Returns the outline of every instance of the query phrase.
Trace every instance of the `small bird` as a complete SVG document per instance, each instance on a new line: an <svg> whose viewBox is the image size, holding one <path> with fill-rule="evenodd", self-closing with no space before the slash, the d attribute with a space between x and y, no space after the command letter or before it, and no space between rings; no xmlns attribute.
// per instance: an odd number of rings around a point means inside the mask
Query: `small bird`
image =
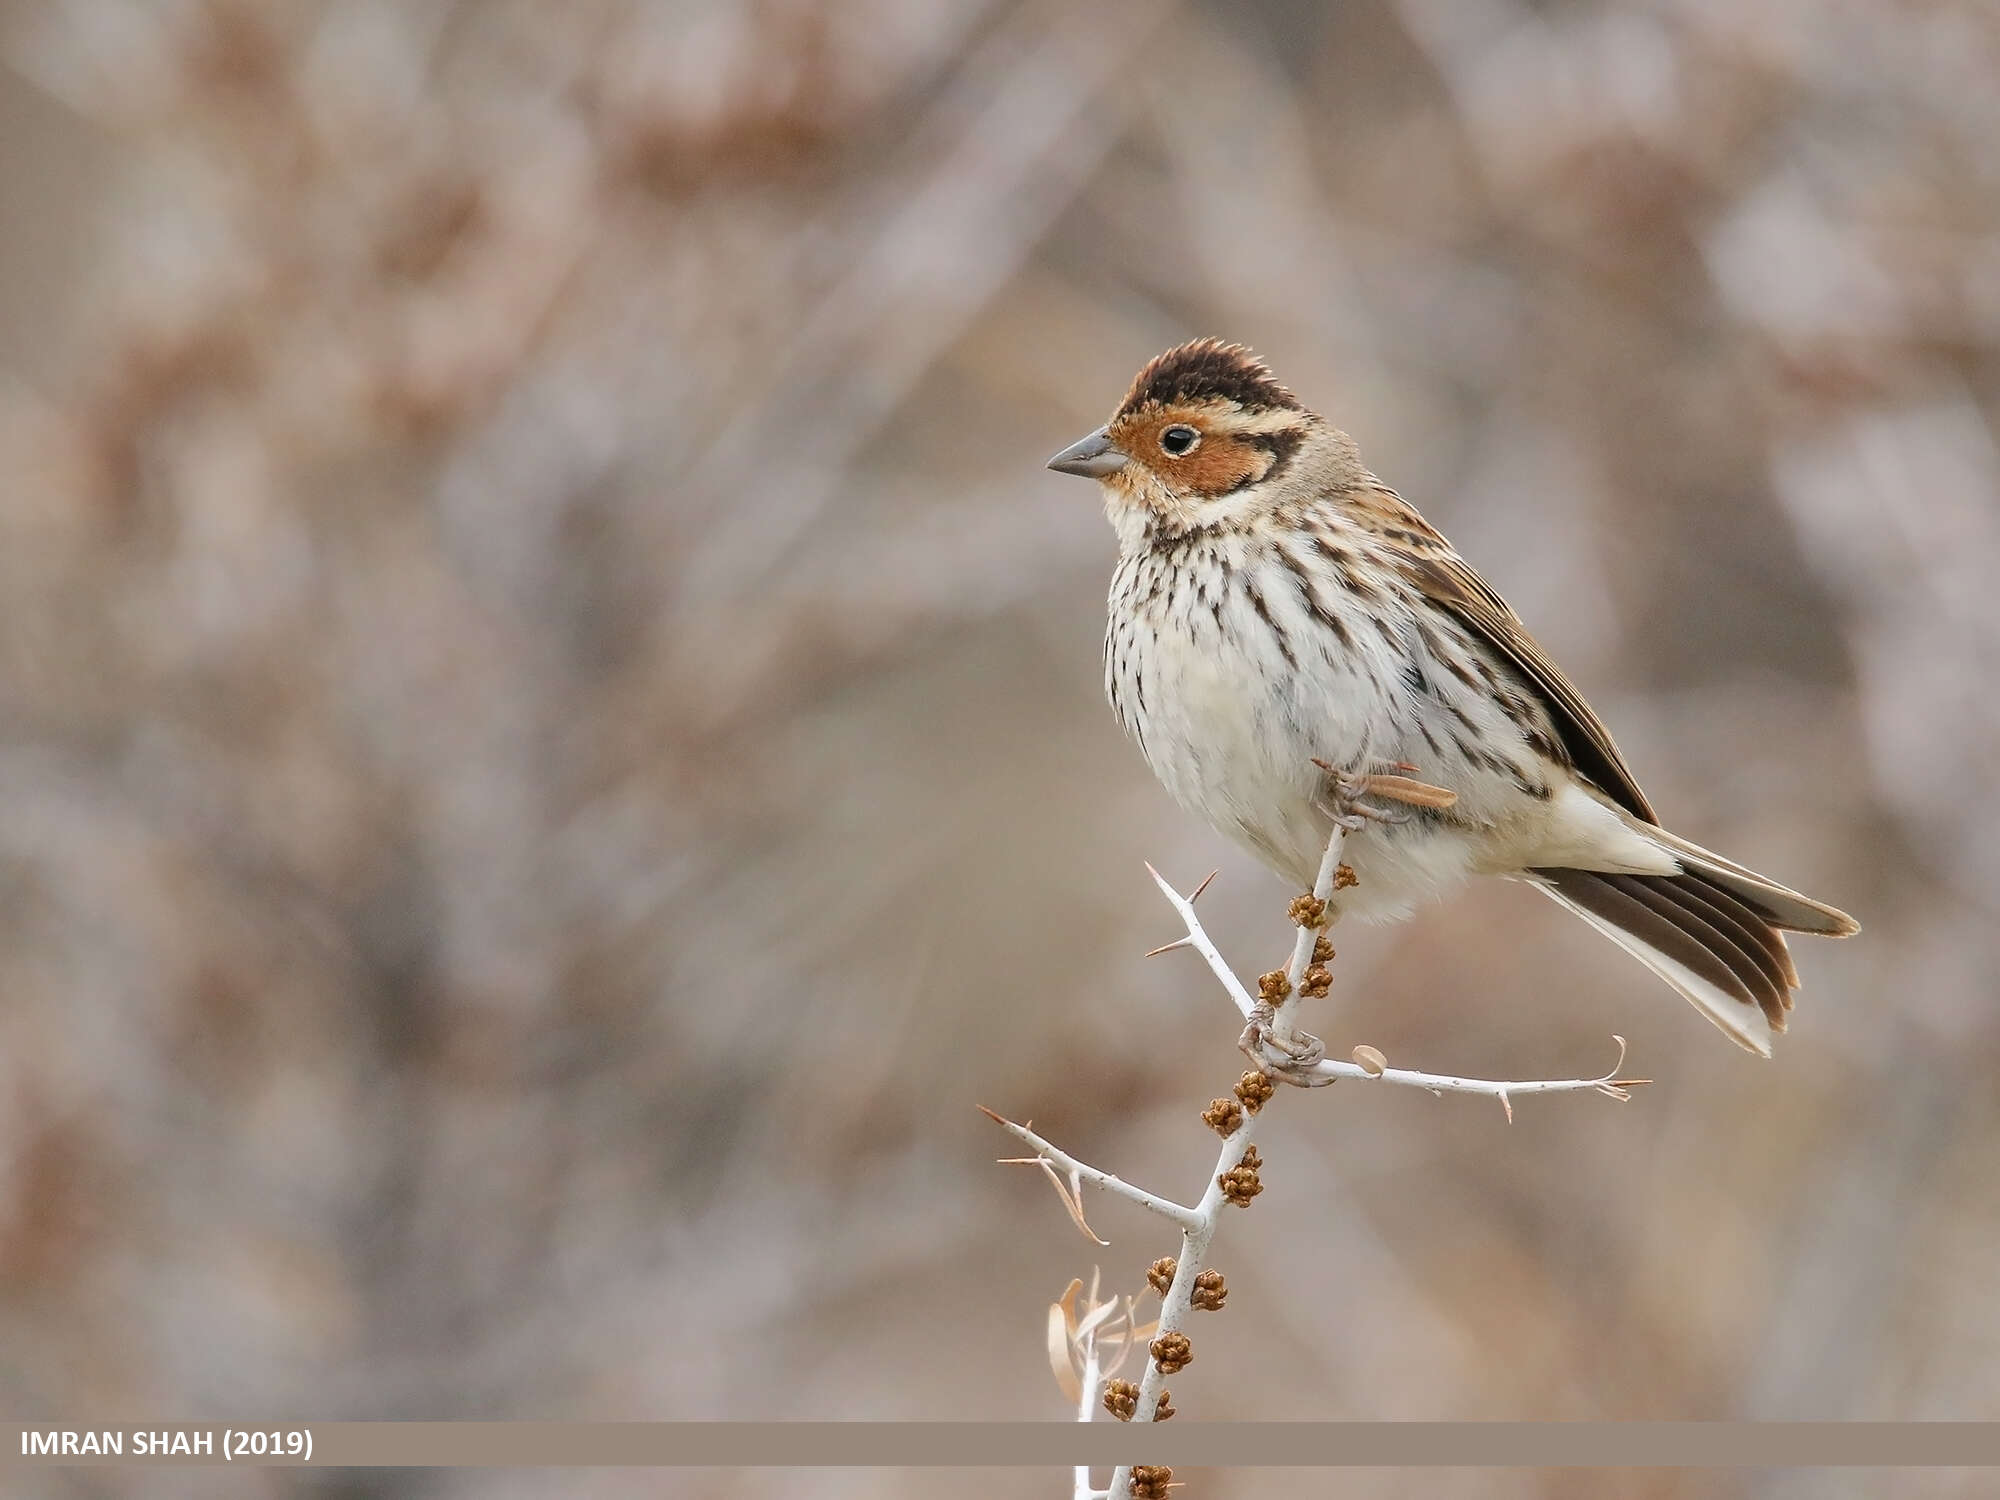
<svg viewBox="0 0 2000 1500"><path fill-rule="evenodd" d="M1353 439L1307 408L1245 347L1204 338L1166 352L1143 367L1110 422L1050 459L1048 468L1098 480L1121 550L1110 588L1104 659L1107 694L1120 720L1172 797L1299 887L1311 886L1337 816L1354 827L1341 856L1359 882L1339 898L1341 914L1387 921L1477 873L1526 881L1635 955L1741 1046L1768 1057L1800 983L1782 934L1852 935L1854 919L1664 830L1606 727L1505 602L1429 523L1363 465ZM1355 802L1369 788L1395 787L1392 810Z"/></svg>

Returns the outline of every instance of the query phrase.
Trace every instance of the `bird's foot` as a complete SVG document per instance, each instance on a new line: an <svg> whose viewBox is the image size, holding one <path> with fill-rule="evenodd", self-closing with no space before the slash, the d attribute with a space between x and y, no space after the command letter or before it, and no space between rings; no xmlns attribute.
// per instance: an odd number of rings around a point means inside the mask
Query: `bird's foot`
<svg viewBox="0 0 2000 1500"><path fill-rule="evenodd" d="M1314 764L1326 773L1315 804L1347 832L1357 832L1371 822L1392 825L1408 822L1418 809L1444 809L1456 804L1457 793L1414 779L1415 765L1400 761L1372 762L1364 769L1349 771L1315 758ZM1395 804L1390 807L1379 806L1380 801Z"/></svg>
<svg viewBox="0 0 2000 1500"><path fill-rule="evenodd" d="M1239 1041L1239 1047L1261 1072L1298 1087L1318 1087L1334 1081L1331 1076L1315 1073L1315 1067L1325 1056L1325 1045L1320 1039L1308 1033L1290 1030L1279 1033L1275 1028L1276 1012L1269 1003L1259 1003L1253 1007Z"/></svg>

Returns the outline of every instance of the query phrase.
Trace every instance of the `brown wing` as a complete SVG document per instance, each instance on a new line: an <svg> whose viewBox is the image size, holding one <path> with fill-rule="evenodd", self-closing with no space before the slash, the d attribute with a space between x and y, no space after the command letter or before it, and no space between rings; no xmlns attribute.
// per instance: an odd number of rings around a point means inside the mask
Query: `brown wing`
<svg viewBox="0 0 2000 1500"><path fill-rule="evenodd" d="M1463 620L1510 663L1546 705L1576 769L1621 806L1650 824L1659 821L1607 728L1560 669L1549 658L1508 605L1473 570L1454 554L1412 557L1406 565L1407 573L1425 595Z"/></svg>
<svg viewBox="0 0 2000 1500"><path fill-rule="evenodd" d="M1351 510L1391 543L1406 575L1427 598L1451 612L1493 647L1546 706L1575 769L1621 806L1650 825L1659 821L1607 728L1560 669L1549 658L1510 607L1451 548L1449 543L1393 492L1382 490L1350 498Z"/></svg>

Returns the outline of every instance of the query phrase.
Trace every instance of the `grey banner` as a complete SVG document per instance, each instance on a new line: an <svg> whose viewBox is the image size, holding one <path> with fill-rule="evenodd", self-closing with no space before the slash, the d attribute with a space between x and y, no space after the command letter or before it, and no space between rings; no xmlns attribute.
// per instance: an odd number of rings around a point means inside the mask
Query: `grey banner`
<svg viewBox="0 0 2000 1500"><path fill-rule="evenodd" d="M310 1464L316 1466L721 1466L1001 1467L1139 1462L1225 1468L1275 1466L1759 1467L2000 1465L2000 1423L1810 1422L1465 1423L1461 1422L1245 1423L1185 1421L1151 1426L1064 1423L862 1422L736 1423L377 1422L239 1425L213 1423L17 1424L0 1432L0 1452L8 1465Z"/></svg>

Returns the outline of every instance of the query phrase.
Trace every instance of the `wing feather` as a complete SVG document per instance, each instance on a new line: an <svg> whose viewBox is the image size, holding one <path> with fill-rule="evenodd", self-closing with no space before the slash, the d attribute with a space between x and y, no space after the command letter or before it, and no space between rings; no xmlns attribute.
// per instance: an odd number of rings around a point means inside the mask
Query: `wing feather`
<svg viewBox="0 0 2000 1500"><path fill-rule="evenodd" d="M1412 584L1434 603L1450 612L1495 650L1548 709L1563 748L1576 770L1632 815L1657 827L1658 819L1607 727L1536 641L1509 605L1452 549L1448 541L1391 491L1371 490L1350 510L1393 546L1390 555Z"/></svg>

